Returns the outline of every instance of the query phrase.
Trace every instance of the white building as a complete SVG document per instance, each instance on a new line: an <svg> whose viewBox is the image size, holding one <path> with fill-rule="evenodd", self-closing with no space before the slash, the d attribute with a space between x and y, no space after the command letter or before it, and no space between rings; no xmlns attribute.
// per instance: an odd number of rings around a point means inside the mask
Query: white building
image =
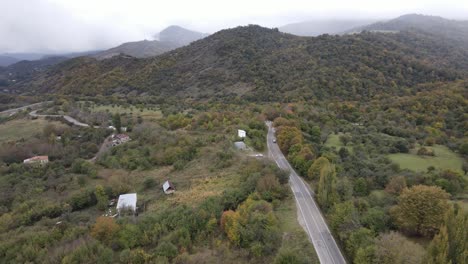
<svg viewBox="0 0 468 264"><path fill-rule="evenodd" d="M26 164L39 164L43 165L48 163L49 161L48 156L36 156L24 160L23 163Z"/></svg>
<svg viewBox="0 0 468 264"><path fill-rule="evenodd" d="M131 193L127 194L124 194L120 195L117 204L117 210L119 214L124 210L129 210L134 212L132 213L135 213L137 208L136 203L137 205L137 194L135 193Z"/></svg>
<svg viewBox="0 0 468 264"><path fill-rule="evenodd" d="M167 180L168 181L164 182L163 186L163 190L166 194L170 194L175 192L175 189L172 183Z"/></svg>
<svg viewBox="0 0 468 264"><path fill-rule="evenodd" d="M238 133L238 137L241 138L245 138L246 136L246 131L244 130L240 130L239 128Z"/></svg>

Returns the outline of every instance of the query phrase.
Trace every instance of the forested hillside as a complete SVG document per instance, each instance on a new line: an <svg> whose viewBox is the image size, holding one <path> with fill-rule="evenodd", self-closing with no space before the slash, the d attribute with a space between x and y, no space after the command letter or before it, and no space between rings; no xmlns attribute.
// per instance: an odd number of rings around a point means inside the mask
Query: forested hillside
<svg viewBox="0 0 468 264"><path fill-rule="evenodd" d="M126 57L117 57L103 61L86 58L78 58L64 62L44 73L36 75L33 79L19 83L11 88L19 92L34 93L47 91L60 94L93 95L127 94L132 91L164 97L173 96L188 98L220 98L239 97L251 100L272 101L279 100L321 98L368 99L380 94L401 95L411 92L407 88L423 83L442 81L451 81L461 78L468 68L468 51L462 47L439 40L436 36L421 32L401 32L397 34L369 33L340 36L300 37L257 26L248 26L224 30L189 45L154 58L140 60Z"/></svg>

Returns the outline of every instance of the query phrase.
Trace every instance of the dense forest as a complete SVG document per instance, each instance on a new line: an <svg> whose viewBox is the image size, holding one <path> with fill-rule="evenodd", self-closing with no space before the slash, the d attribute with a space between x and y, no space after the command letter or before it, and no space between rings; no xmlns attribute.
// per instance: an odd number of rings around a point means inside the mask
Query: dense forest
<svg viewBox="0 0 468 264"><path fill-rule="evenodd" d="M102 61L84 57L68 60L30 79L18 83L9 88L18 92L36 93L41 92L81 95L131 95L146 94L163 97L171 97L203 99L212 98L239 98L257 101L270 101L319 98L368 99L381 94L396 95L404 95L409 88L422 83L442 81L451 81L462 78L468 68L468 49L441 40L436 36L417 31L413 32L407 31L395 34L373 33L365 33L341 36L300 37L257 26L248 26L221 31L189 45L154 58L142 59L121 56Z"/></svg>

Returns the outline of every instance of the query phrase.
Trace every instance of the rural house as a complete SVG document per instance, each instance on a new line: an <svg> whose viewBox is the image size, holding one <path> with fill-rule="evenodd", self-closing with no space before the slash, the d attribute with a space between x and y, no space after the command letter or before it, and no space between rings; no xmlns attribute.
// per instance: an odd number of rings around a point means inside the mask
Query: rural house
<svg viewBox="0 0 468 264"><path fill-rule="evenodd" d="M175 192L175 189L172 183L167 180L168 181L164 182L163 186L163 190L165 194L170 194Z"/></svg>
<svg viewBox="0 0 468 264"><path fill-rule="evenodd" d="M137 208L136 203L137 205L137 194L135 193L130 193L128 194L124 194L120 195L117 204L117 210L119 215L124 211L133 211L134 215L135 213Z"/></svg>
<svg viewBox="0 0 468 264"><path fill-rule="evenodd" d="M48 163L49 161L49 160L48 156L35 156L24 160L23 163L26 164L38 164L43 165Z"/></svg>

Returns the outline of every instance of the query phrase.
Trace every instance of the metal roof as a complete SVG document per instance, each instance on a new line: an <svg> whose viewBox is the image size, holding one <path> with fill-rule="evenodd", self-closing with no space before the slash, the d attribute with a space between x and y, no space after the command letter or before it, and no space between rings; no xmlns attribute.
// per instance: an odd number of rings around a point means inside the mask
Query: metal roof
<svg viewBox="0 0 468 264"><path fill-rule="evenodd" d="M137 194L135 193L130 193L128 194L124 194L120 195L117 204L117 210L123 209L125 208L129 208L133 210L136 210L137 196Z"/></svg>
<svg viewBox="0 0 468 264"><path fill-rule="evenodd" d="M168 181L167 181L165 182L164 182L163 186L163 190L166 191L170 188L174 188L172 184Z"/></svg>

